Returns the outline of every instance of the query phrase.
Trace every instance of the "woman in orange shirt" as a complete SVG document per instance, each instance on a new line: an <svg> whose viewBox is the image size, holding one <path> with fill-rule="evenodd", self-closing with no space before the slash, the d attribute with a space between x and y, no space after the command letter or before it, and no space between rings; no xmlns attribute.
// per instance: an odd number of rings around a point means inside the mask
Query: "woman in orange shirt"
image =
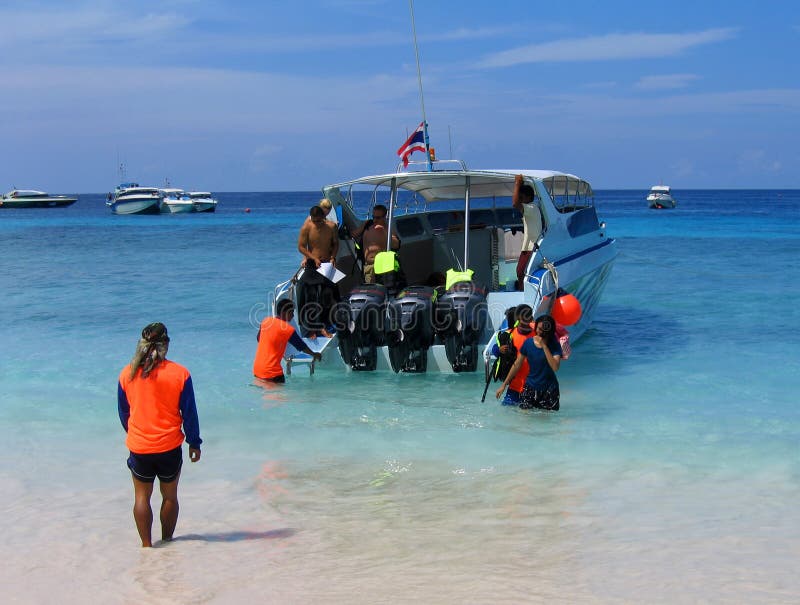
<svg viewBox="0 0 800 605"><path fill-rule="evenodd" d="M191 376L185 367L166 359L170 339L163 323L152 323L144 328L132 361L120 373L118 387L118 410L121 423L127 434L126 443L130 453L127 463L132 474L135 496L133 514L143 548L152 546L151 531L153 517L150 501L156 476L158 477L162 500L160 511L162 540L171 541L177 521L179 509L177 495L178 481L182 464L182 444L185 439L189 445L189 457L192 463L198 461L201 455L199 425Z"/></svg>

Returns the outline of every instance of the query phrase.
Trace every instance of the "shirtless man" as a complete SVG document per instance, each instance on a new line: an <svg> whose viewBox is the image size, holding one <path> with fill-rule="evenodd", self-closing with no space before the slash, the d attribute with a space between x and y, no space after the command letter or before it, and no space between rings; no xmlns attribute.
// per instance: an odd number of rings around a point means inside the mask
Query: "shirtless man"
<svg viewBox="0 0 800 605"><path fill-rule="evenodd" d="M298 239L298 250L304 257L305 270L300 280L300 287L298 291L298 321L303 335L315 339L318 333L330 338L328 328L332 323L332 314L334 305L340 299L337 287L328 279L320 275L316 270L324 263L330 263L334 267L339 245L338 231L335 224L326 220L324 210L319 206L312 206L309 212L309 219L302 225Z"/></svg>
<svg viewBox="0 0 800 605"><path fill-rule="evenodd" d="M324 210L319 206L312 206L309 212L309 218L301 228L298 239L298 251L306 258L306 263L313 261L317 269L322 263L329 262L335 265L335 261L338 250L339 242L338 233L334 223L326 220Z"/></svg>
<svg viewBox="0 0 800 605"><path fill-rule="evenodd" d="M352 235L356 238L362 237L362 244L364 252L364 261L363 270L365 283L375 283L374 263L376 255L380 252L387 250L387 243L386 220L388 210L384 205L378 204L373 207L373 214L372 223L365 228L363 227ZM391 248L397 250L400 245L400 239L392 232L391 239Z"/></svg>

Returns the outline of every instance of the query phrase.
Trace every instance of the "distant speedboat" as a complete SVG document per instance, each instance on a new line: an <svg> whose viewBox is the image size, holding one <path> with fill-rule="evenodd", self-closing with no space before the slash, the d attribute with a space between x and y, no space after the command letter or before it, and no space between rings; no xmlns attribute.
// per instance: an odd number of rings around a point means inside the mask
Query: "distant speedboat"
<svg viewBox="0 0 800 605"><path fill-rule="evenodd" d="M14 189L0 197L0 208L38 208L61 207L68 206L76 202L77 197L72 197L60 195L50 195L44 192L36 190L24 190Z"/></svg>
<svg viewBox="0 0 800 605"><path fill-rule="evenodd" d="M115 214L158 214L161 210L161 203L164 196L160 189L156 188L141 187L136 183L123 183L115 188L114 194L109 194L109 198L107 204Z"/></svg>
<svg viewBox="0 0 800 605"><path fill-rule="evenodd" d="M675 208L677 204L675 199L671 195L670 186L658 185L652 187L647 197L648 206L652 209L668 209Z"/></svg>
<svg viewBox="0 0 800 605"><path fill-rule="evenodd" d="M212 197L211 192L189 192L188 194L192 201L194 212L215 212L218 201Z"/></svg>
<svg viewBox="0 0 800 605"><path fill-rule="evenodd" d="M161 205L160 212L169 214L184 213L189 213L194 211L194 206L191 198L183 189L168 188L164 188L160 190L164 196Z"/></svg>

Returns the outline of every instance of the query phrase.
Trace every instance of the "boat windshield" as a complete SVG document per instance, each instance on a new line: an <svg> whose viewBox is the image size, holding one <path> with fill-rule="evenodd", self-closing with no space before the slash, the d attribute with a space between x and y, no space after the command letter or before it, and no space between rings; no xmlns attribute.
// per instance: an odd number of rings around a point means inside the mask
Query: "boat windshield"
<svg viewBox="0 0 800 605"><path fill-rule="evenodd" d="M576 210L594 206L594 196L592 188L588 182L569 175L558 175L543 179L543 182L557 210L562 213L572 212Z"/></svg>

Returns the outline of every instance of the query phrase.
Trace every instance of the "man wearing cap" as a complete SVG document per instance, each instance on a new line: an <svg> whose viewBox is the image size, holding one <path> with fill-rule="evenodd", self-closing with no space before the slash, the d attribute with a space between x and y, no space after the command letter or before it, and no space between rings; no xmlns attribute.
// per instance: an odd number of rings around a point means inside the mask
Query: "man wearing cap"
<svg viewBox="0 0 800 605"><path fill-rule="evenodd" d="M152 547L151 532L153 517L150 501L156 476L158 477L162 501L160 509L161 534L164 541L172 540L178 517L179 507L177 492L182 463L182 443L188 441L190 462L197 462L201 457L199 424L191 376L185 367L166 359L170 340L164 323L151 323L143 329L132 360L120 373L118 385L118 410L121 423L127 434L126 445L131 452L127 462L132 475L135 493L134 518L143 547Z"/></svg>

